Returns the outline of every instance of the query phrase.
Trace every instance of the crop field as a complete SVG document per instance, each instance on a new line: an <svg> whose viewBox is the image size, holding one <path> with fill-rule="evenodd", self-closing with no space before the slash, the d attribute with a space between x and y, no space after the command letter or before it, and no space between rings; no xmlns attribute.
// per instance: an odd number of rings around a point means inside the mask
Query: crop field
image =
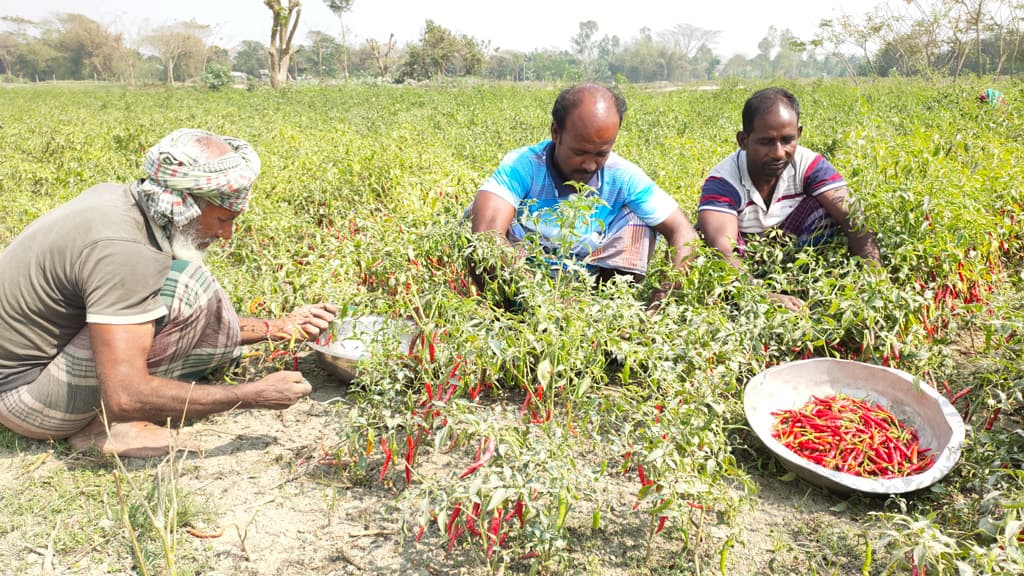
<svg viewBox="0 0 1024 576"><path fill-rule="evenodd" d="M845 176L878 237L884 271L849 259L843 235L812 250L777 237L751 242L747 264L761 284L747 284L715 251L702 246L685 276L670 272L662 254L642 285L614 281L597 287L569 273L553 279L508 266L479 291L470 279L469 263L500 264L507 249L470 234L462 212L506 151L547 138L551 105L561 85L348 86L217 92L50 86L0 89L0 251L31 220L96 183L139 178L143 151L176 127L202 128L251 141L264 163L249 209L238 221L233 240L210 250L206 261L242 315L280 316L303 302L331 301L346 311L414 320L421 334L408 354L380 342L352 385L341 386L315 364L308 346L284 343L250 346L235 378L298 365L316 389L311 397L280 413L231 413L194 424L205 440L198 451L178 450L167 459L124 461L74 451L64 442L31 442L0 428L0 574L727 574L946 574L1024 574L1024 275L1024 93L1019 82L997 81L1009 104L994 110L973 101L986 84L935 82L785 83L802 102L803 145L821 153ZM792 476L757 439L743 417L742 392L749 379L770 366L811 356L841 358L900 368L950 398L968 426L962 457L947 477L925 490L889 497L832 494ZM713 90L622 87L630 107L614 150L649 173L695 221L700 187L710 168L734 149L743 101L759 86L725 83ZM645 298L667 277L680 283L655 315L645 313ZM808 309L797 314L771 304L767 293L783 291L806 300Z"/></svg>

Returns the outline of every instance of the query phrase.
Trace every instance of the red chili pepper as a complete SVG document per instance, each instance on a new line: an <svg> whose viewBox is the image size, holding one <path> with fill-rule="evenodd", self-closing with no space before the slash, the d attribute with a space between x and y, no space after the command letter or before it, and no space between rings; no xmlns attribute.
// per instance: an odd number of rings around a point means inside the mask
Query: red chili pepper
<svg viewBox="0 0 1024 576"><path fill-rule="evenodd" d="M456 377L456 374L462 362L461 357L457 356L455 362L453 366L450 370L448 374L447 379L449 381ZM459 380L461 379L461 375L455 379Z"/></svg>
<svg viewBox="0 0 1024 576"><path fill-rule="evenodd" d="M647 478L643 464L638 464L638 476L642 487L645 487L649 485L654 483L653 481Z"/></svg>
<svg viewBox="0 0 1024 576"><path fill-rule="evenodd" d="M443 403L447 404L451 398L454 392L458 386L458 382L450 384L443 400ZM440 387L439 389L439 396L440 394Z"/></svg>
<svg viewBox="0 0 1024 576"><path fill-rule="evenodd" d="M919 449L916 431L903 425L887 410L877 403L873 406L844 394L823 398L814 397L799 409L778 411L771 413L776 418L772 433L784 446L809 461L834 470L859 476L896 477L917 473L931 465L935 459L928 454L928 449Z"/></svg>
<svg viewBox="0 0 1024 576"><path fill-rule="evenodd" d="M456 523L457 520L462 511L461 503L456 503L456 504L450 515L446 527L449 539L448 553L452 551L456 540L461 535L461 531L457 528Z"/></svg>
<svg viewBox="0 0 1024 576"><path fill-rule="evenodd" d="M489 559L492 555L493 549L497 543L500 547L499 540L499 532L501 520L502 507L497 507L491 519L488 531L487 546L487 550L486 554Z"/></svg>
<svg viewBox="0 0 1024 576"><path fill-rule="evenodd" d="M389 446L386 439L382 437L381 442L382 451L384 452L385 456L385 460L380 473L379 481L382 481L384 477L392 458L392 451Z"/></svg>
<svg viewBox="0 0 1024 576"><path fill-rule="evenodd" d="M526 524L524 518L525 505L524 501L518 500L513 507L512 512L510 516L518 519L521 528Z"/></svg>
<svg viewBox="0 0 1024 576"><path fill-rule="evenodd" d="M957 393L950 398L950 404L954 403L965 396L973 390L973 386L967 386Z"/></svg>
<svg viewBox="0 0 1024 576"><path fill-rule="evenodd" d="M527 391L524 401L521 407L519 415L519 419L522 420L530 403L532 399L532 392Z"/></svg>
<svg viewBox="0 0 1024 576"><path fill-rule="evenodd" d="M496 448L496 443L493 437L488 437L485 442L483 450L478 456L476 460L460 475L460 479L464 479L475 472L488 462L494 455Z"/></svg>
<svg viewBox="0 0 1024 576"><path fill-rule="evenodd" d="M406 436L407 450L405 457L405 477L407 485L411 484L411 475L418 439L414 440L412 435Z"/></svg>
<svg viewBox="0 0 1024 576"><path fill-rule="evenodd" d="M480 536L481 534L480 530L476 526L476 522L479 518L482 506L480 502L474 502L472 509L467 515L465 523L466 523L466 529L475 536Z"/></svg>
<svg viewBox="0 0 1024 576"><path fill-rule="evenodd" d="M994 423L1000 414L1001 410L1001 407L996 407L992 412L985 424L984 430L988 431L991 430L994 425Z"/></svg>
<svg viewBox="0 0 1024 576"><path fill-rule="evenodd" d="M656 534L660 533L663 529L668 518L665 514L659 517L659 519L658 524L655 530L655 534Z"/></svg>

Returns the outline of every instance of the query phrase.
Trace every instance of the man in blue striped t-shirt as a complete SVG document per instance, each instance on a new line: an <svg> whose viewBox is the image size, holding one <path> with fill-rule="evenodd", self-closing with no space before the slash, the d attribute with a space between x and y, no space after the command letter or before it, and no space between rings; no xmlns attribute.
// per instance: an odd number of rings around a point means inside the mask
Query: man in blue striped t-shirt
<svg viewBox="0 0 1024 576"><path fill-rule="evenodd" d="M604 87L593 84L581 84L559 93L552 110L551 138L534 145L520 148L508 153L494 172L480 187L473 203L467 210L474 233L491 232L510 242L518 242L528 235L535 236L550 255L579 259L597 278L606 279L617 274L629 275L638 280L644 277L659 233L669 243L671 263L675 268L684 269L692 256L696 233L676 201L638 167L612 151L626 108L625 99ZM582 215L566 209L567 203L581 194L594 200ZM664 290L652 294L652 303L664 296Z"/></svg>
<svg viewBox="0 0 1024 576"><path fill-rule="evenodd" d="M821 155L797 144L803 129L799 122L799 103L790 92L781 88L767 88L757 92L746 101L742 113L742 130L736 134L739 149L714 167L703 185L698 211L698 226L706 242L723 253L730 264L740 270L744 234L759 234L771 228L779 228L798 237L799 243L815 245L837 228L845 233L851 253L875 263L880 263L879 251L872 232L852 222L855 211L845 180ZM800 299L789 295L771 294L772 299L793 311L804 306Z"/></svg>

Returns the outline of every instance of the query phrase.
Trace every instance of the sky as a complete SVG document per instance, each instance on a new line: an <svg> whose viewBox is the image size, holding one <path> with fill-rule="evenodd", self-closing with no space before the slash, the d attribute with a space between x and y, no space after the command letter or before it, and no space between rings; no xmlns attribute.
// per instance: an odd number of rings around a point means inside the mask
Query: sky
<svg viewBox="0 0 1024 576"><path fill-rule="evenodd" d="M656 33L682 23L720 32L714 51L724 56L740 53L750 57L757 53L757 45L771 25L792 30L799 39L812 39L820 20L844 14L861 16L885 0L793 0L770 2L751 0L716 0L697 2L678 0L506 0L501 2L436 0L354 0L351 10L343 15L349 45L359 45L371 37L383 42L393 33L399 46L419 40L427 19L456 33L469 35L480 41L489 42L491 49L508 49L526 52L536 49L568 49L582 22L592 20L598 23L597 37L616 35L625 43L635 38L644 26ZM261 0L178 0L171 2L136 0L0 0L0 16L19 16L40 21L60 12L81 13L125 35L129 41L158 26L189 18L212 27L211 43L230 49L244 40L269 41L270 13ZM340 37L341 23L321 0L303 0L299 27L294 43L307 43L307 33L313 29Z"/></svg>

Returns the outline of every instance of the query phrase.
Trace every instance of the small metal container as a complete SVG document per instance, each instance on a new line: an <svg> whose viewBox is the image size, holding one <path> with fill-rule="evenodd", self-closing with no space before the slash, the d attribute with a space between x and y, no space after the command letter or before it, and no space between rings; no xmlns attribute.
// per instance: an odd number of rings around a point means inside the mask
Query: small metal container
<svg viewBox="0 0 1024 576"><path fill-rule="evenodd" d="M393 347L399 354L408 354L419 330L412 321L390 320L379 316L367 315L334 320L329 330L325 331L317 340L308 344L314 352L314 358L319 366L346 384L350 383L358 377L358 364L370 351L374 344L379 343L386 348Z"/></svg>

